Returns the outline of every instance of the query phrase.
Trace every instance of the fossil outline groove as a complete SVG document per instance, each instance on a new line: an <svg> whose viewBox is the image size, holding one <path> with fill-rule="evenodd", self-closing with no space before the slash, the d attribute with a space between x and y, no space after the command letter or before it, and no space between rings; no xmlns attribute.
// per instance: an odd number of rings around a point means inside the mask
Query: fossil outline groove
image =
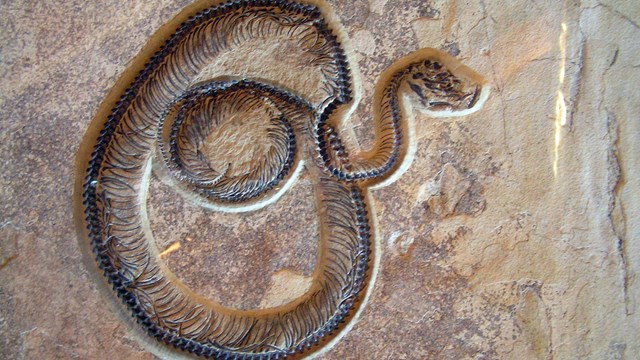
<svg viewBox="0 0 640 360"><path fill-rule="evenodd" d="M283 0L232 0L201 10L180 25L145 65L112 110L95 141L82 184L84 223L99 268L134 317L150 336L163 343L199 356L221 359L279 359L306 353L314 346L334 335L353 319L353 312L359 307L371 277L367 272L371 258L371 227L367 207L367 188L400 172L401 159L407 159L409 130L403 115L402 96L410 97L415 106L435 116L463 115L477 110L489 94L483 78L446 55L426 48L396 62L382 77L374 101L375 143L369 151L352 154L339 134L341 109L353 103L348 58L318 6ZM221 208L257 204L272 196L275 188L292 179L291 170L304 160L314 177L322 231L313 285L305 295L283 306L257 310L232 310L202 298L170 276L151 249L154 238L145 227L144 203L154 155L181 189L191 193L202 202ZM232 78L195 81L205 65L242 41L283 35L295 40L300 49L313 58L309 66L320 70L325 98L317 103L260 79ZM202 153L202 145L234 112L260 111L268 120L264 136L268 150L246 171L234 175L232 162L225 168L214 168Z"/></svg>

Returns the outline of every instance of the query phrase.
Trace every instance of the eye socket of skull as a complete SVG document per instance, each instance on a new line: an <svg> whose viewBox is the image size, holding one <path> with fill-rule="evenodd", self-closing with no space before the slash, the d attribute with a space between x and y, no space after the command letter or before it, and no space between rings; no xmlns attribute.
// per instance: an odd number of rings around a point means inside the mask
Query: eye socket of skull
<svg viewBox="0 0 640 360"><path fill-rule="evenodd" d="M161 150L165 164L173 176L199 194L215 202L240 202L258 197L270 189L286 176L292 165L295 148L295 138L290 122L271 99L261 90L242 83L224 87L219 84L209 84L194 89L175 103L167 113L158 134Z"/></svg>

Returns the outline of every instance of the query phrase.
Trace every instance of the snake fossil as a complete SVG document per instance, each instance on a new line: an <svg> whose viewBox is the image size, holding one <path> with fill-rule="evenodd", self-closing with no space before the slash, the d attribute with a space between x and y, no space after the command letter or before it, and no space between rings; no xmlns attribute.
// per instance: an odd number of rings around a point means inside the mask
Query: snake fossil
<svg viewBox="0 0 640 360"><path fill-rule="evenodd" d="M436 50L421 50L397 62L382 76L374 100L375 145L367 152L355 152L346 145L339 130L344 108L353 105L350 65L340 42L317 6L281 0L233 0L193 12L148 59L106 118L96 120L102 130L91 140L93 148L82 184L82 201L85 229L98 264L110 284L143 329L158 341L199 356L223 359L277 359L303 354L344 327L362 302L368 282L372 247L370 221L366 200L367 188L397 172L407 155L410 129L404 115L403 98L432 115L462 115L476 110L487 95L486 83L479 75ZM254 310L235 310L200 297L173 277L153 250L153 236L146 228L144 207L151 167L161 167L175 182L176 189L190 194L200 203L223 209L262 203L292 178L291 171L303 162L313 175L321 227L318 259L312 287L302 296L283 306ZM281 37L289 39L309 58L307 71L318 71L322 98L314 101L283 87L275 81L230 76L202 79L206 66L246 41ZM260 134L259 146L250 162L241 163L234 156L214 164L208 155L207 145L240 117Z"/></svg>

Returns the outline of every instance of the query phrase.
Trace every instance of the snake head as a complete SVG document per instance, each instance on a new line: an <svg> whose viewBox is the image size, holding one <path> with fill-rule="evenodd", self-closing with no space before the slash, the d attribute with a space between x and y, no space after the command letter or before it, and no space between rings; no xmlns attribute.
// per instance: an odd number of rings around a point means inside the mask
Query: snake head
<svg viewBox="0 0 640 360"><path fill-rule="evenodd" d="M465 73L468 69L461 69L458 65L455 72L444 65L444 61L432 58L413 63L407 68L407 72L404 78L409 88L425 111L438 114L451 115L463 115L475 110L483 98L484 89L483 82L473 76Z"/></svg>

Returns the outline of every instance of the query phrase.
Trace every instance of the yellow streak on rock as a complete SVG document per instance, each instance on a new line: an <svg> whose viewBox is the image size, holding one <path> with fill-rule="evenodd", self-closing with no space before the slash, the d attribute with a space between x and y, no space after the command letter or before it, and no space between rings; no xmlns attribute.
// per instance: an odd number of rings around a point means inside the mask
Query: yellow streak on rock
<svg viewBox="0 0 640 360"><path fill-rule="evenodd" d="M171 253L176 251L180 249L181 247L181 246L180 242L175 242L167 248L162 252L160 253L160 257L163 258L170 254Z"/></svg>

